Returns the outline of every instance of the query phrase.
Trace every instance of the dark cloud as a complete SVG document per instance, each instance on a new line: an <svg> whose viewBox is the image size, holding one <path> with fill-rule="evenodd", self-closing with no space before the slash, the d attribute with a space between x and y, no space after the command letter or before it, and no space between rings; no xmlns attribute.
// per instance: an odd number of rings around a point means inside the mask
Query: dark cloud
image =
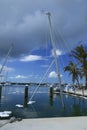
<svg viewBox="0 0 87 130"><path fill-rule="evenodd" d="M82 41L86 40L87 30L87 1L85 0L50 0L52 1L46 0L36 0L38 1L32 0L1 0L0 3L0 56L3 56L7 51L11 43L14 43L14 47L12 52L12 56L15 57L19 57L19 56L28 54L32 49L45 45L48 39L48 43L49 41L49 32L48 21L47 16L43 13L43 9L45 11L50 11L52 15L52 19L53 27L55 31L55 36L57 40L56 42L58 47L63 50L71 49L73 47L80 41L82 40Z"/></svg>

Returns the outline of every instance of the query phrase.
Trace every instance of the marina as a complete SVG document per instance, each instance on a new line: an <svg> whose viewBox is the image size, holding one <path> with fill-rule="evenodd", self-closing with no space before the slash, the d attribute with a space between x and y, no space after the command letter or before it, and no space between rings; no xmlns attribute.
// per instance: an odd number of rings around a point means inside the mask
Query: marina
<svg viewBox="0 0 87 130"><path fill-rule="evenodd" d="M87 130L87 20L87 0L66 0L68 1L62 0L43 0L45 1L37 0L38 1L30 0L7 0L5 1L1 0L0 3L0 130L63 130Z"/></svg>
<svg viewBox="0 0 87 130"><path fill-rule="evenodd" d="M3 86L1 91L0 94L0 112L5 112L3 111L11 112L9 116L10 117L0 117L0 119L8 119L12 117L20 118L25 119L37 118L60 117L65 117L86 116L87 114L87 99L82 96L81 97L77 95L76 96L68 93L63 93L64 109L61 102L61 98L60 93L54 93L52 96L50 93L50 87L42 86L39 87L33 98L31 102L29 102L34 90L35 90L37 86L28 86L28 95L26 95L25 86L17 85L19 86L12 85L14 86ZM81 91L79 91L77 92L81 94ZM87 95L87 91L85 91L86 96ZM6 115L6 112L5 113Z"/></svg>

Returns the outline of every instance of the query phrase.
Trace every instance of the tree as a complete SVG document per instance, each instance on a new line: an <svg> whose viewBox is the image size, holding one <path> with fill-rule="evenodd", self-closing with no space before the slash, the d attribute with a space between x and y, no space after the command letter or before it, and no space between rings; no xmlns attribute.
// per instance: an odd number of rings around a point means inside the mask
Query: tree
<svg viewBox="0 0 87 130"><path fill-rule="evenodd" d="M68 65L68 67L67 65L64 69L64 71L68 71L71 76L72 74L72 79L73 85L74 87L75 81L77 81L77 82L80 87L79 82L79 78L81 75L80 70L81 69L77 68L77 64L74 64L71 60ZM75 90L75 87L74 88Z"/></svg>
<svg viewBox="0 0 87 130"><path fill-rule="evenodd" d="M87 89L87 45L86 47L82 45L79 46L75 48L75 49L71 51L71 56L75 58L75 60L76 58L78 62L81 66L81 71L82 69L83 74L85 77L85 86Z"/></svg>

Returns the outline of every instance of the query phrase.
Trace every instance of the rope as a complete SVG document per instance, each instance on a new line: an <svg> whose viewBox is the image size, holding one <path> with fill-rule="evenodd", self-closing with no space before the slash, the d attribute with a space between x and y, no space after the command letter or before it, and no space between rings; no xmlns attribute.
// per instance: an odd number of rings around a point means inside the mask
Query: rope
<svg viewBox="0 0 87 130"><path fill-rule="evenodd" d="M50 69L54 62L54 59L51 64L44 75L41 81L34 91L29 101L31 101L34 96L36 92L40 86L42 82L46 77Z"/></svg>

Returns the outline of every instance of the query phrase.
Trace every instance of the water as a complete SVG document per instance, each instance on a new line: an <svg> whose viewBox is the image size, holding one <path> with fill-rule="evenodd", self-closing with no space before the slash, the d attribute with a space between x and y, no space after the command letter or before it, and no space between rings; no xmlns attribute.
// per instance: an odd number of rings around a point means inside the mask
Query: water
<svg viewBox="0 0 87 130"><path fill-rule="evenodd" d="M32 100L36 102L32 104L27 104L33 92L37 86L29 86L28 89L28 98L26 97L25 99L25 86L2 86L4 87L0 87L0 112L5 111L12 111L11 117L12 116L24 118L33 118L56 117L61 117L78 116L87 116L87 100L85 99L80 98L66 95L63 95L64 102L65 106L64 108L62 107L61 98L59 94L54 94L53 97L50 97L49 91L49 87L41 86L35 94ZM22 107L18 107L15 105L20 104L24 106Z"/></svg>

